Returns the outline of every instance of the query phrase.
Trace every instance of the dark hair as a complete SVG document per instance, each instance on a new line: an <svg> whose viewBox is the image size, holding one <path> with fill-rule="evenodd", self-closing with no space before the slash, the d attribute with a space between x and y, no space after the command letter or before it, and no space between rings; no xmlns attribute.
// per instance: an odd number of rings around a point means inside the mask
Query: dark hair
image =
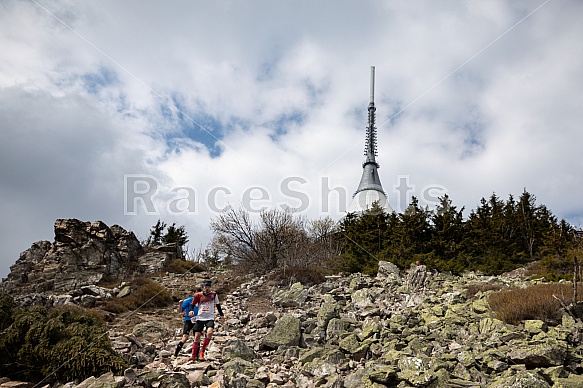
<svg viewBox="0 0 583 388"><path fill-rule="evenodd" d="M212 286L212 282L210 280L206 280L208 281L204 281L203 284L202 282L203 286Z"/></svg>

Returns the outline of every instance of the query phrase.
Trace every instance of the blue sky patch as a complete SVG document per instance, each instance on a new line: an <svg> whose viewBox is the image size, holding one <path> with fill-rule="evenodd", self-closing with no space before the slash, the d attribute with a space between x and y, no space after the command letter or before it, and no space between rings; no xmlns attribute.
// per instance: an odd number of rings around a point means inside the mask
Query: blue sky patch
<svg viewBox="0 0 583 388"><path fill-rule="evenodd" d="M204 110L200 109L196 111L188 110L181 100L178 96L173 96L171 103L160 105L160 113L162 116L166 130L163 136L169 148L181 147L181 140L187 139L203 145L208 151L211 157L215 158L220 156L224 147L221 146L221 142L224 138L226 132L235 127L248 128L249 124L240 119L232 117L226 123L214 115L206 113Z"/></svg>
<svg viewBox="0 0 583 388"><path fill-rule="evenodd" d="M289 113L280 115L278 118L267 124L267 127L274 129L271 135L270 133L270 138L274 141L278 141L280 137L286 134L291 126L300 126L305 120L305 113L298 110Z"/></svg>
<svg viewBox="0 0 583 388"><path fill-rule="evenodd" d="M85 74L80 77L84 88L91 94L98 94L103 88L118 82L117 74L109 69L104 67L100 67L98 71L94 73L89 73Z"/></svg>

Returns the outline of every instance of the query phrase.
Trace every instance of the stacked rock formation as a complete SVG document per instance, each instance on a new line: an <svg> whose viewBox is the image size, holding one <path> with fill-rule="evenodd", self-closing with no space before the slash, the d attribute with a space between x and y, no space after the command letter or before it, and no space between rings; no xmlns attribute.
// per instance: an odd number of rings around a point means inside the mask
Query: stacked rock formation
<svg viewBox="0 0 583 388"><path fill-rule="evenodd" d="M155 273L165 266L175 255L163 248L146 251L133 233L128 231L117 225L109 227L101 221L85 222L75 219L57 219L54 225L55 238L54 242L44 241L37 242L21 254L19 259L10 268L11 272L0 284L0 290L15 296L20 305L37 304L53 304L48 300L67 293L73 297L88 295L99 298L106 297L108 291L95 286L105 275L112 278L127 278L136 273Z"/></svg>

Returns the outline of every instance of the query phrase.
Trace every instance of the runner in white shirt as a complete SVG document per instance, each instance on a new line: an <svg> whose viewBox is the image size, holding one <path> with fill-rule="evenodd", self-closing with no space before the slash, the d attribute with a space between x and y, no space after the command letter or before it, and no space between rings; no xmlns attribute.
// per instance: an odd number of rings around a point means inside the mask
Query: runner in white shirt
<svg viewBox="0 0 583 388"><path fill-rule="evenodd" d="M221 307L219 303L219 299L217 293L211 290L212 285L211 281L203 281L203 291L195 294L192 301L192 306L198 306L198 312L193 330L195 334L192 350L192 355L189 360L197 360L204 361L204 353L213 336L214 324L214 315L215 305L220 316L221 321L224 320L224 315ZM203 330L206 330L204 340L201 347L200 344L200 340Z"/></svg>

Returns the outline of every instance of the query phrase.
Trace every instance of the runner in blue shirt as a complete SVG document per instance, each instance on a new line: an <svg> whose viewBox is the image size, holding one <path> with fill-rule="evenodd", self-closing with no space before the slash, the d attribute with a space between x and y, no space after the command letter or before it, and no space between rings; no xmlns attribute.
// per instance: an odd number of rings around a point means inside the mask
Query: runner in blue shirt
<svg viewBox="0 0 583 388"><path fill-rule="evenodd" d="M200 287L195 289L193 295L186 299L179 302L179 312L181 312L184 318L183 321L184 322L183 329L183 335L181 340L178 344L175 351L173 358L177 358L180 351L188 339L190 331L194 328L195 323L198 310L198 306L196 305L192 306L192 301L195 293L202 291ZM193 314L189 314L192 310Z"/></svg>

